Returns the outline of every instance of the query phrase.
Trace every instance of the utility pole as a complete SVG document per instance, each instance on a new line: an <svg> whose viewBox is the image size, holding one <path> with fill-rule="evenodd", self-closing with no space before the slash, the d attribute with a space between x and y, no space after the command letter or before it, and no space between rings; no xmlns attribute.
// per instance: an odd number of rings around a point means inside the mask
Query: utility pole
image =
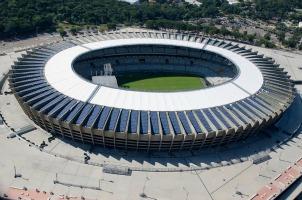
<svg viewBox="0 0 302 200"><path fill-rule="evenodd" d="M16 168L14 164L14 176L16 179Z"/></svg>
<svg viewBox="0 0 302 200"><path fill-rule="evenodd" d="M54 184L58 183L58 174L56 173L55 177Z"/></svg>
<svg viewBox="0 0 302 200"><path fill-rule="evenodd" d="M16 166L14 164L14 178L18 178L22 177L22 175L17 173Z"/></svg>
<svg viewBox="0 0 302 200"><path fill-rule="evenodd" d="M148 176L146 176L146 180L145 180L142 192L140 195L141 197L145 198L148 196L145 194L145 190L147 181L149 181L150 180Z"/></svg>

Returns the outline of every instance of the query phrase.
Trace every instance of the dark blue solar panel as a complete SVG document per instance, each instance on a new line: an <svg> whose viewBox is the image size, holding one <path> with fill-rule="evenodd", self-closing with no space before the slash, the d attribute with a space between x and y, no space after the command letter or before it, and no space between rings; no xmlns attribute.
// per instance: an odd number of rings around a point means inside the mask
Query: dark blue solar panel
<svg viewBox="0 0 302 200"><path fill-rule="evenodd" d="M208 118L214 125L218 130L222 130L222 127L221 126L217 121L209 110L210 109L204 109L204 111Z"/></svg>
<svg viewBox="0 0 302 200"><path fill-rule="evenodd" d="M120 110L116 108L114 108L111 113L108 127L108 130L113 131L114 131L115 128L118 121L118 117L120 112Z"/></svg>
<svg viewBox="0 0 302 200"><path fill-rule="evenodd" d="M49 110L52 106L53 106L60 102L64 97L65 96L61 95L57 97L48 103L39 110L42 112Z"/></svg>
<svg viewBox="0 0 302 200"><path fill-rule="evenodd" d="M270 95L277 96L284 96L284 94L271 88L264 88L265 90L269 92Z"/></svg>
<svg viewBox="0 0 302 200"><path fill-rule="evenodd" d="M56 92L44 98L32 105L33 108L38 109L45 105L49 102L55 98L60 94Z"/></svg>
<svg viewBox="0 0 302 200"><path fill-rule="evenodd" d="M56 92L42 99L34 104L33 105L32 107L36 109L38 109L45 105L53 99L59 95L60 94Z"/></svg>
<svg viewBox="0 0 302 200"><path fill-rule="evenodd" d="M27 65L26 67L21 65L22 66L14 65L12 67L12 71L15 72L20 73L24 72L28 72L32 71L41 72L43 71L43 67L39 66L38 67L30 66L28 67Z"/></svg>
<svg viewBox="0 0 302 200"><path fill-rule="evenodd" d="M71 122L80 111L84 105L86 103L81 102L79 103L78 103L76 107L75 106L67 116L64 121Z"/></svg>
<svg viewBox="0 0 302 200"><path fill-rule="evenodd" d="M19 80L17 81L21 80L19 81L26 80L29 78L38 77L42 76L39 74L32 75L34 74L30 75L28 75L16 77L15 76L14 80Z"/></svg>
<svg viewBox="0 0 302 200"><path fill-rule="evenodd" d="M188 111L187 114L188 117L195 130L197 133L201 133L202 131L194 115L192 111Z"/></svg>
<svg viewBox="0 0 302 200"><path fill-rule="evenodd" d="M237 112L232 106L228 105L226 105L226 108L234 113L235 116L241 121L245 124L249 124L248 123L240 114L240 113Z"/></svg>
<svg viewBox="0 0 302 200"><path fill-rule="evenodd" d="M12 75L12 78L20 77L24 77L25 75L28 76L32 77L36 77L36 75L42 75L41 71L39 70L29 70L25 71L14 71ZM34 76L31 76L32 75Z"/></svg>
<svg viewBox="0 0 302 200"><path fill-rule="evenodd" d="M259 110L262 109L258 107L258 105L251 101L247 99L246 98L244 102L253 108L257 109L255 110Z"/></svg>
<svg viewBox="0 0 302 200"><path fill-rule="evenodd" d="M76 124L82 124L90 112L91 108L92 108L92 104L86 104L82 110L79 116L76 121Z"/></svg>
<svg viewBox="0 0 302 200"><path fill-rule="evenodd" d="M265 103L270 106L272 106L270 102L267 101L264 97L258 96L256 97L258 98Z"/></svg>
<svg viewBox="0 0 302 200"><path fill-rule="evenodd" d="M43 84L39 84L34 86L29 86L26 88L24 88L18 91L18 93L21 97L22 96L31 92L32 91L36 91L41 88L46 86Z"/></svg>
<svg viewBox="0 0 302 200"><path fill-rule="evenodd" d="M44 81L42 80L38 80L40 81L29 82L31 83L24 84L18 87L16 87L16 91L21 91L29 89L32 87L37 86L41 86L41 87L46 85Z"/></svg>
<svg viewBox="0 0 302 200"><path fill-rule="evenodd" d="M152 112L150 112L151 124L151 130L152 134L159 134L159 125L157 112L150 111Z"/></svg>
<svg viewBox="0 0 302 200"><path fill-rule="evenodd" d="M137 133L138 120L138 116L139 112L135 110L131 111L130 117L129 130L130 133Z"/></svg>
<svg viewBox="0 0 302 200"><path fill-rule="evenodd" d="M56 105L53 109L48 112L48 115L53 116L54 114L59 112L61 108L62 109L64 108L64 104L65 105L72 99L67 98L66 97L63 101Z"/></svg>
<svg viewBox="0 0 302 200"><path fill-rule="evenodd" d="M228 123L217 109L218 108L214 108L212 109L213 113L217 116L215 117L219 117L218 118L228 129L232 128L230 124Z"/></svg>
<svg viewBox="0 0 302 200"><path fill-rule="evenodd" d="M99 114L101 111L101 107L99 106L95 106L93 109L92 113L89 115L88 119L85 124L84 126L87 127L92 127L94 123L99 115Z"/></svg>
<svg viewBox="0 0 302 200"><path fill-rule="evenodd" d="M44 87L40 89L27 94L26 94L22 97L24 101L28 101L30 99L34 97L38 97L36 96L42 93L47 92L47 91L50 92L48 87Z"/></svg>
<svg viewBox="0 0 302 200"><path fill-rule="evenodd" d="M175 112L168 112L168 114L170 118L171 123L175 134L180 134L181 132L180 128Z"/></svg>
<svg viewBox="0 0 302 200"><path fill-rule="evenodd" d="M232 104L236 109L240 111L243 115L247 117L253 121L254 121L256 120L252 117L251 116L251 115L246 112L245 113L245 109L244 111L239 105L238 107L237 103L233 103L235 104Z"/></svg>
<svg viewBox="0 0 302 200"><path fill-rule="evenodd" d="M119 120L118 127L117 125L116 131L119 132L126 132L127 124L129 116L129 110L122 110Z"/></svg>
<svg viewBox="0 0 302 200"><path fill-rule="evenodd" d="M221 107L219 108L222 112L235 126L239 127L241 125L236 121L238 120L234 120L236 119L226 110L224 109L226 108Z"/></svg>
<svg viewBox="0 0 302 200"><path fill-rule="evenodd" d="M18 62L15 66L15 67L20 68L31 68L36 67L41 68L39 67L43 66L43 63L37 64L38 63L28 62L23 62L22 61Z"/></svg>
<svg viewBox="0 0 302 200"><path fill-rule="evenodd" d="M256 116L261 119L261 116L255 111L247 106L245 103L241 102L236 102L247 110L252 113Z"/></svg>
<svg viewBox="0 0 302 200"><path fill-rule="evenodd" d="M25 64L32 64L30 63L38 64L42 64L40 65L44 64L45 61L33 60L29 60L31 61L27 60L24 59L20 61L20 63Z"/></svg>
<svg viewBox="0 0 302 200"><path fill-rule="evenodd" d="M57 118L61 119L66 113L74 107L77 103L77 101L76 100L72 100L68 105L67 103L67 107L66 105L62 111L61 109L61 111L57 116Z"/></svg>
<svg viewBox="0 0 302 200"><path fill-rule="evenodd" d="M141 117L140 124L141 124L140 129L141 133L146 134L148 133L148 112L144 111L141 111L140 114L140 119Z"/></svg>
<svg viewBox="0 0 302 200"><path fill-rule="evenodd" d="M170 131L167 117L165 112L159 112L160 119L163 130L163 134L165 134L165 135L170 133Z"/></svg>
<svg viewBox="0 0 302 200"><path fill-rule="evenodd" d="M258 99L255 97L254 96L253 101L254 101L263 107L272 112L275 112L270 108L272 107L266 105L268 104L266 103L260 99Z"/></svg>
<svg viewBox="0 0 302 200"><path fill-rule="evenodd" d="M192 132L189 124L184 112L177 112L179 118L183 126L186 133L190 133Z"/></svg>
<svg viewBox="0 0 302 200"><path fill-rule="evenodd" d="M38 95L33 98L32 98L26 102L30 105L32 105L41 99L46 97L46 96L50 95L55 91L49 90L51 91L46 91Z"/></svg>
<svg viewBox="0 0 302 200"><path fill-rule="evenodd" d="M245 99L245 103L246 103L252 107L257 109L259 111L267 116L269 115L262 109L264 108L259 107L259 104L253 100L249 99Z"/></svg>
<svg viewBox="0 0 302 200"><path fill-rule="evenodd" d="M105 124L106 122L111 109L112 108L106 107L104 107L100 116L99 119L97 126L97 128L103 130L105 126Z"/></svg>
<svg viewBox="0 0 302 200"><path fill-rule="evenodd" d="M217 121L212 114L209 109L204 109L204 111L208 118L214 125L218 130L222 130L222 129L220 125Z"/></svg>
<svg viewBox="0 0 302 200"><path fill-rule="evenodd" d="M25 75L27 76L23 75L18 75L14 74L14 75L15 76L10 78L17 82L26 80L30 78L35 78L36 77L37 78L41 76L42 75Z"/></svg>
<svg viewBox="0 0 302 200"><path fill-rule="evenodd" d="M40 76L39 78L25 79L27 80L20 81L16 81L12 80L12 81L14 84L14 85L18 86L16 85L21 85L22 84L23 86L23 83L31 83L35 81L41 80L42 79Z"/></svg>
<svg viewBox="0 0 302 200"><path fill-rule="evenodd" d="M212 132L213 130L207 121L205 117L201 111L199 110L195 111L195 112L197 115L200 121L205 128L208 132Z"/></svg>

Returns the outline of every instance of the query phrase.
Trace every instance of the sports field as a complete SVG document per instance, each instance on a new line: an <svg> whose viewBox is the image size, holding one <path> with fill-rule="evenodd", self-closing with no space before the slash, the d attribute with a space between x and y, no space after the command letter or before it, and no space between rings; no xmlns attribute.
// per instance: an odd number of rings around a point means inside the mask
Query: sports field
<svg viewBox="0 0 302 200"><path fill-rule="evenodd" d="M125 75L117 77L118 85L121 87L135 90L154 91L176 91L187 90L200 89L205 87L206 86L204 80L200 77L185 75L157 75L151 74L153 75L146 75L134 74L132 75Z"/></svg>

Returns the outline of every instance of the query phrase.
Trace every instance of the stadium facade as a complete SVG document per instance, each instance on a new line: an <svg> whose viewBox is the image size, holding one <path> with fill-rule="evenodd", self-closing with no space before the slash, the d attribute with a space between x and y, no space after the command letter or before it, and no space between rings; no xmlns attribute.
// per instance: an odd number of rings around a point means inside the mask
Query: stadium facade
<svg viewBox="0 0 302 200"><path fill-rule="evenodd" d="M152 31L141 31L139 32L110 32L105 34L91 33L85 35L74 37L58 43L32 49L22 56L12 67L9 78L10 86L24 112L38 125L50 133L57 134L69 139L106 147L147 151L172 151L185 149L189 150L220 145L240 140L252 135L261 129L273 124L291 104L295 96L293 84L286 72L276 63L272 59L246 48L230 42L195 35ZM217 85L203 89L197 90L170 92L158 92L136 91L93 84L90 79L92 74L105 63L111 63L116 74L148 72L177 72L181 74L189 74L201 76L210 76L222 70L229 79Z"/></svg>

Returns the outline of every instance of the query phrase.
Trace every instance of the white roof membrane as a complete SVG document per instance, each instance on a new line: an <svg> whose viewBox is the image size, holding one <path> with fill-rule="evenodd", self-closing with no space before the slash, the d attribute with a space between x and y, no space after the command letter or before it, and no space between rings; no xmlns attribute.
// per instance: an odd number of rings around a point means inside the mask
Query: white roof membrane
<svg viewBox="0 0 302 200"><path fill-rule="evenodd" d="M85 44L81 46L76 46L62 51L53 56L46 64L45 69L45 76L50 85L60 92L72 98L83 101L88 101L94 104L118 108L139 110L162 111L176 111L198 109L219 106L238 101L256 93L262 87L263 81L263 77L257 66L244 57L231 51L219 47L193 42L179 40L165 39L141 38L134 38L130 39L120 39L97 42ZM180 46L199 49L203 49L220 55L228 59L236 65L239 72L238 76L234 79L221 85L198 90L175 92L148 92L128 90L112 88L101 86L94 95L93 93L98 86L85 80L73 71L72 64L75 59L79 56L90 51L106 48L121 46L126 45L165 45Z"/></svg>

